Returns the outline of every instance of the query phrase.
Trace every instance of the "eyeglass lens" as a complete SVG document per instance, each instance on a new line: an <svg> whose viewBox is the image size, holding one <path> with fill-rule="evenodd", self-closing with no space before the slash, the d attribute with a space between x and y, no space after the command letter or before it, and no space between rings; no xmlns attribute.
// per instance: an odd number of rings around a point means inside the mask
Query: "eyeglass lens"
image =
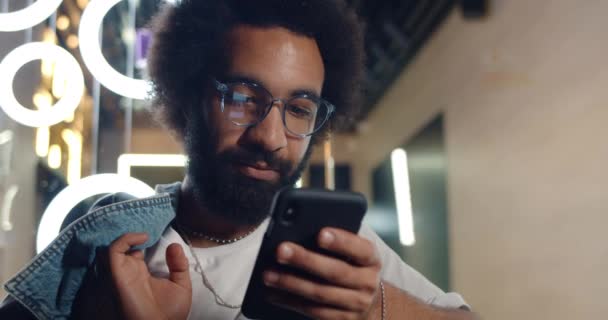
<svg viewBox="0 0 608 320"><path fill-rule="evenodd" d="M258 123L264 118L272 102L272 97L267 91L260 87L246 84L231 84L225 93L224 98L224 111L230 121L240 125L249 125ZM295 97L286 101L283 110L284 123L287 129L291 132L300 135L308 135L318 130L325 120L328 112L328 108L314 99L307 97Z"/></svg>

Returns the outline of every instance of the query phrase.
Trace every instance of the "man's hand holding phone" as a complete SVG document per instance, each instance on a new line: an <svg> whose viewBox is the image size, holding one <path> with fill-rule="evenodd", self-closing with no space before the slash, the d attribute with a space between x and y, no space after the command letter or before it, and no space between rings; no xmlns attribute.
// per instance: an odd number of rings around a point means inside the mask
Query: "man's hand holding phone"
<svg viewBox="0 0 608 320"><path fill-rule="evenodd" d="M380 277L381 263L374 246L370 241L348 231L328 227L322 229L318 236L317 240L320 247L342 258L333 257L312 251L292 242L284 242L277 247L276 257L279 264L290 266L302 270L323 280L319 282L288 273L282 273L275 270L265 270L264 275L264 283L268 286L288 293L269 297L272 303L316 319L379 319L381 314L380 287Z"/></svg>

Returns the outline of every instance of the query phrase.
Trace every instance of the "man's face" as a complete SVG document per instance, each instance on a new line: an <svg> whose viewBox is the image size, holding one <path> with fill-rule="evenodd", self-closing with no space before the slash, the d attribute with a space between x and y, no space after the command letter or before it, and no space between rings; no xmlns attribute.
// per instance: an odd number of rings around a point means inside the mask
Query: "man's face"
<svg viewBox="0 0 608 320"><path fill-rule="evenodd" d="M256 224L266 217L274 193L283 186L293 184L299 177L309 154L310 137L302 138L289 134L284 127L282 117L282 103L276 103L262 122L252 127L239 127L230 122L220 108L220 94L214 93L207 110L207 121L202 117L192 117L189 121L185 139L185 146L190 159L188 170L198 200L212 212L237 223ZM315 41L282 28L261 28L246 26L238 26L230 33L230 64L224 80L242 80L253 81L264 87L276 98L286 99L299 92L313 92L320 97L324 78L324 69L322 59Z"/></svg>

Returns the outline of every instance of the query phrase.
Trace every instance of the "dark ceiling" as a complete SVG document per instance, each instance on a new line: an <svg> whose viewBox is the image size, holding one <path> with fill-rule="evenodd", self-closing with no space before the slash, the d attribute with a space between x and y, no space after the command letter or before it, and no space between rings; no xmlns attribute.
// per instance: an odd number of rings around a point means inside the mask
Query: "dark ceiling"
<svg viewBox="0 0 608 320"><path fill-rule="evenodd" d="M381 97L429 38L433 32L441 23L452 9L456 1L452 0L384 0L380 1L360 0L348 0L349 4L355 7L358 13L366 23L367 80L365 85L366 97L359 120L364 119Z"/></svg>

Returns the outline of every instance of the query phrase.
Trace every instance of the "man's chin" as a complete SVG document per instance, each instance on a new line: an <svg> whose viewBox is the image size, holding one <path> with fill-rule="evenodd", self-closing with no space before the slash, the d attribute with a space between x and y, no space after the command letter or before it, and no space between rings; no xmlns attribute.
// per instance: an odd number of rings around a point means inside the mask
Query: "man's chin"
<svg viewBox="0 0 608 320"><path fill-rule="evenodd" d="M275 193L282 187L280 183L256 179L240 173L239 171L233 171L231 170L215 177L218 177L212 182L201 177L193 179L194 188L198 201L212 213L220 218L230 221L236 224L249 225L253 225L261 223L270 213L270 206Z"/></svg>

